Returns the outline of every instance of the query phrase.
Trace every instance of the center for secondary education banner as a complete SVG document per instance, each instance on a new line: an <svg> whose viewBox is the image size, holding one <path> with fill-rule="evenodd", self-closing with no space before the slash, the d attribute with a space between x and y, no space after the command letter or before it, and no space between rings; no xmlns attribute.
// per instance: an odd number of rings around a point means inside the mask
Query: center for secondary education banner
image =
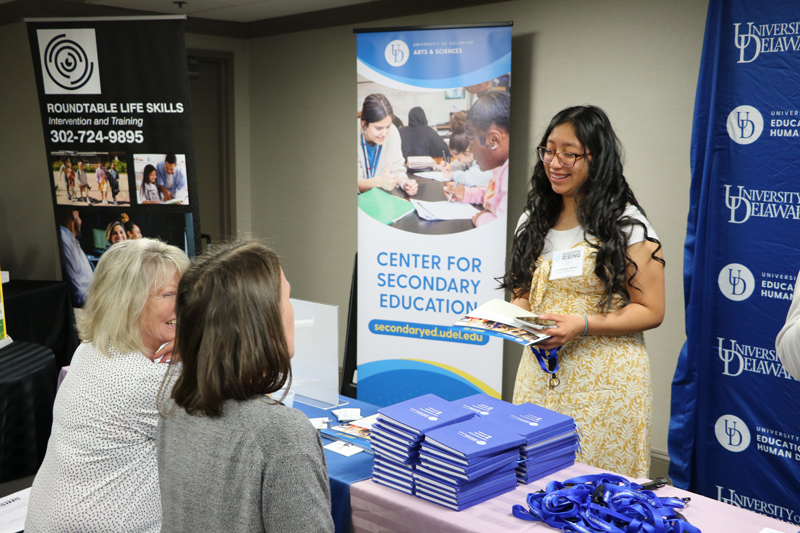
<svg viewBox="0 0 800 533"><path fill-rule="evenodd" d="M693 123L691 202L685 252L685 279L687 341L681 353L673 384L669 440L670 476L677 486L797 525L800 521L800 384L787 373L775 353L775 339L786 318L800 262L800 174L797 169L800 140L800 4L795 0L710 0Z"/></svg>
<svg viewBox="0 0 800 533"><path fill-rule="evenodd" d="M359 194L358 227L358 398L379 405L387 405L429 392L451 400L481 391L500 398L502 379L502 340L451 328L454 322L486 301L503 296L495 279L505 271L507 168L478 168L469 151L450 138L473 135L472 142L486 146L487 139L464 130L464 120L472 106L490 92L510 93L511 24L477 27L364 31L357 33L359 119L356 138L359 152L359 180L390 171L379 162L402 149L402 171L395 187L375 187ZM388 102L394 116L387 138L374 141L368 122L375 119L361 113L366 100ZM475 190L467 202L451 202L443 190L446 182L459 180ZM448 177L439 170L441 163L450 161L455 170ZM405 175L415 182L416 194L408 194ZM485 210L491 215L476 226L474 217Z"/></svg>
<svg viewBox="0 0 800 533"><path fill-rule="evenodd" d="M144 237L158 238L194 255L200 238L188 72L185 48L183 17L120 17L99 19L29 19L28 29L38 89L46 152L42 175L49 181L62 260L63 279L68 281L73 305L79 307L84 304L97 262L108 247L122 240Z"/></svg>

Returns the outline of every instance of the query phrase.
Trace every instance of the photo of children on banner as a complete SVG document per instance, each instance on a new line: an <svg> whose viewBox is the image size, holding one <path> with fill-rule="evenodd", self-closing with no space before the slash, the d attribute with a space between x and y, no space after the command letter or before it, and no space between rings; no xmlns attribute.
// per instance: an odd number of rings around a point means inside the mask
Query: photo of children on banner
<svg viewBox="0 0 800 533"><path fill-rule="evenodd" d="M52 152L50 161L55 183L56 205L89 205L101 207L125 204L130 204L126 155L120 152Z"/></svg>
<svg viewBox="0 0 800 533"><path fill-rule="evenodd" d="M185 154L134 154L134 166L137 195L137 204L150 204L189 205Z"/></svg>
<svg viewBox="0 0 800 533"><path fill-rule="evenodd" d="M476 161L472 152L466 130L467 111L460 111L453 114L450 121L450 136L448 144L451 155L450 161L443 161L436 169L441 170L443 179L447 181L456 181L466 187L487 186L494 175L491 171L482 171Z"/></svg>
<svg viewBox="0 0 800 533"><path fill-rule="evenodd" d="M409 232L437 234L462 232L491 221L505 210L507 183L508 136L508 106L499 105L502 117L494 119L490 105L479 104L477 93L464 90L463 105L469 107L469 98L475 99L473 105L489 113L488 118L476 115L475 121L480 121L486 135L494 123L505 124L506 128L495 127L503 132L493 149L495 158L484 157L486 169L481 169L477 162L467 134L467 111L445 111L430 94L408 94L375 84L371 89L385 91L409 107L407 127L395 114L389 98L382 91L365 95L360 118L359 155L359 208L373 218L383 223ZM484 84L487 94L502 93L508 101L507 88L497 84L498 80L489 80ZM447 181L457 194L448 193L442 198L440 185ZM441 117L434 126L428 125L428 116ZM487 96L485 100L493 100L495 96ZM441 120L443 115L449 118L447 122ZM464 196L465 186L469 194Z"/></svg>
<svg viewBox="0 0 800 533"><path fill-rule="evenodd" d="M444 194L448 201L455 201L472 204L482 204L483 209L472 217L473 226L478 227L496 220L507 208L508 176L508 159L510 140L509 120L510 116L510 93L503 91L490 91L480 97L470 109L467 115L466 133L469 141L469 147L481 171L492 171L493 176L487 185L481 186L466 187L457 180L447 182L443 188Z"/></svg>

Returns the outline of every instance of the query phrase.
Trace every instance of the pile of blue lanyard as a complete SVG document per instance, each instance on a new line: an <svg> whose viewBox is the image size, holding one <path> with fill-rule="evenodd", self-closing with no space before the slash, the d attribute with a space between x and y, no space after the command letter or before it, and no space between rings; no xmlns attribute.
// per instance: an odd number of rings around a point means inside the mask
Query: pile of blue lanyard
<svg viewBox="0 0 800 533"><path fill-rule="evenodd" d="M666 480L658 481L642 486L618 475L603 473L572 478L563 482L551 481L544 491L529 494L527 498L528 509L521 505L514 505L512 512L515 517L530 521L541 521L557 529L567 532L590 533L639 533L700 533L700 529L690 524L676 509L683 509L689 499L656 496L649 488L656 488L665 484Z"/></svg>

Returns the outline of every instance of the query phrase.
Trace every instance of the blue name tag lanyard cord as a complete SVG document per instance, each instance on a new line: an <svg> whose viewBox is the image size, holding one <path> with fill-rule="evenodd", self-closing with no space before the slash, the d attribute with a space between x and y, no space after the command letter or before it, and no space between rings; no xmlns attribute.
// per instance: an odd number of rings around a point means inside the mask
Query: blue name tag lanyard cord
<svg viewBox="0 0 800 533"><path fill-rule="evenodd" d="M557 376L557 372L559 368L559 364L558 351L560 347L549 350L550 351L533 347L532 346L532 351L537 359L542 370L546 373L551 375L549 383L550 388L553 389L559 385L560 381Z"/></svg>
<svg viewBox="0 0 800 533"><path fill-rule="evenodd" d="M687 522L677 510L685 507L690 498L657 497L652 490L666 484L666 480L661 478L645 485L640 485L618 475L603 473L572 478L562 482L554 481L549 483L544 491L529 494L527 498L528 509L521 505L513 505L512 512L515 517L529 521L542 521L555 528L567 532L590 533L700 533L699 529Z"/></svg>
<svg viewBox="0 0 800 533"><path fill-rule="evenodd" d="M376 165L380 158L380 153L383 145L377 145L373 155L373 157L370 161L367 148L367 143L365 139L364 133L362 133L361 138L361 144L368 178L374 178L376 170Z"/></svg>

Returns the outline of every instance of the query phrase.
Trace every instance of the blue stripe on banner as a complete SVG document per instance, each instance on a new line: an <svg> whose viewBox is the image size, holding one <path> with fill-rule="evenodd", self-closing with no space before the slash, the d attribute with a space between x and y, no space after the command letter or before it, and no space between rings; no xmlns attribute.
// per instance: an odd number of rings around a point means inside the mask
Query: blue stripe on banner
<svg viewBox="0 0 800 533"><path fill-rule="evenodd" d="M478 393L486 393L499 398L500 394L474 378L462 376L448 369L429 362L393 359L372 362L358 365L358 396L370 399L371 403L380 406L389 405L435 391L436 395L448 400L455 400Z"/></svg>

